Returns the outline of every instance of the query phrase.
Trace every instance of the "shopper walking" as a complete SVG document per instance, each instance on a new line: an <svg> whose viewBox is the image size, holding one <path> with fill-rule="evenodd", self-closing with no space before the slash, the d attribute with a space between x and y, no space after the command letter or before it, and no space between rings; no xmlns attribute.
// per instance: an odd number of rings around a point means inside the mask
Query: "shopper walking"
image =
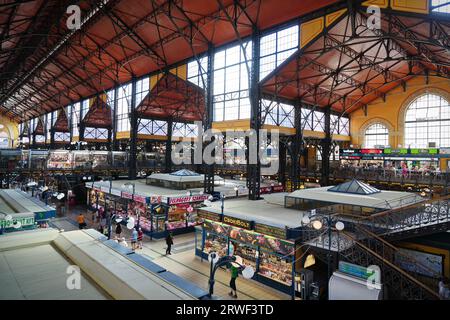
<svg viewBox="0 0 450 320"><path fill-rule="evenodd" d="M116 236L119 240L121 238L122 228L120 223L117 223L115 231L116 235Z"/></svg>
<svg viewBox="0 0 450 320"><path fill-rule="evenodd" d="M85 223L85 218L83 214L83 213L80 212L80 213L77 218L77 221L79 225L79 228L80 230L87 226L86 221Z"/></svg>
<svg viewBox="0 0 450 320"><path fill-rule="evenodd" d="M138 231L135 229L137 228L133 228L132 234L131 237L131 242L132 250L135 251L136 249L138 237Z"/></svg>
<svg viewBox="0 0 450 320"><path fill-rule="evenodd" d="M137 236L138 243L138 247L139 249L143 249L143 233L142 228L139 228L138 233L138 238Z"/></svg>
<svg viewBox="0 0 450 320"><path fill-rule="evenodd" d="M232 261L230 270L231 272L231 277L229 285L230 285L231 290L229 294L231 296L235 298L237 298L237 292L236 283L236 279L238 278L240 266L239 261L237 261L238 263L233 262Z"/></svg>
<svg viewBox="0 0 450 320"><path fill-rule="evenodd" d="M168 232L168 233L165 240L166 240L167 247L166 251L166 255L171 255L171 247L173 244L173 238L170 232Z"/></svg>

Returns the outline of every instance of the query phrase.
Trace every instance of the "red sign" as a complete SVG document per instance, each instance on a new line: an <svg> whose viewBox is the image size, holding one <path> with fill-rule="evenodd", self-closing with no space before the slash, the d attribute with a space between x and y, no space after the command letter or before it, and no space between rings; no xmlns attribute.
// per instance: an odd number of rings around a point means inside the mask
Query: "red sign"
<svg viewBox="0 0 450 320"><path fill-rule="evenodd" d="M161 196L152 196L150 199L150 204L157 204L161 203Z"/></svg>
<svg viewBox="0 0 450 320"><path fill-rule="evenodd" d="M273 189L274 192L283 192L284 190L284 186L274 186Z"/></svg>
<svg viewBox="0 0 450 320"><path fill-rule="evenodd" d="M263 194L271 193L271 187L261 187L260 189L260 193Z"/></svg>
<svg viewBox="0 0 450 320"><path fill-rule="evenodd" d="M383 150L381 149L361 149L361 153L364 154L379 154L383 153Z"/></svg>
<svg viewBox="0 0 450 320"><path fill-rule="evenodd" d="M197 202L201 202L208 199L209 195L205 194L207 195L196 195L190 196L174 197L170 197L169 199L169 203L170 205L184 203Z"/></svg>
<svg viewBox="0 0 450 320"><path fill-rule="evenodd" d="M144 204L146 203L146 197L138 195L134 195L134 201L141 203L145 203Z"/></svg>
<svg viewBox="0 0 450 320"><path fill-rule="evenodd" d="M122 194L121 197L127 199L132 199L132 194L127 192L123 192L122 190Z"/></svg>

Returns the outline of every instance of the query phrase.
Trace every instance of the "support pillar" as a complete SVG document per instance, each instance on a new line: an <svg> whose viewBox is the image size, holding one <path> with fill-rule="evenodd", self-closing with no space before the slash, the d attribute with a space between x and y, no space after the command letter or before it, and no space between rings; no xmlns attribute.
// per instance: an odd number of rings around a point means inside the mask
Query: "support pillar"
<svg viewBox="0 0 450 320"><path fill-rule="evenodd" d="M321 144L322 148L322 156L321 177L321 186L328 186L330 182L330 163L331 145L332 141L331 132L331 108L329 105L325 110L324 114L325 120L325 138L323 139Z"/></svg>
<svg viewBox="0 0 450 320"><path fill-rule="evenodd" d="M113 151L117 151L120 149L119 142L117 139L117 119L118 99L119 89L117 86L114 91L114 96L113 111L112 120L113 118L112 125L112 131L113 129L112 136L112 149Z"/></svg>
<svg viewBox="0 0 450 320"><path fill-rule="evenodd" d="M203 126L204 132L212 128L213 118L213 82L212 73L214 66L214 48L210 43L208 50L208 62L206 78L206 82L205 111L205 121L203 122ZM206 164L204 161L204 157L202 156L202 161L204 169L204 193L211 194L214 192L214 164ZM205 148L209 143L202 143L202 154L203 156Z"/></svg>
<svg viewBox="0 0 450 320"><path fill-rule="evenodd" d="M249 162L250 157L247 157L247 180L249 192L249 200L260 200L261 168L259 151L260 141L259 134L262 123L259 80L260 70L259 66L260 64L260 37L259 30L254 26L252 37L252 55L253 61L251 66L250 79L250 103L251 107L250 128L255 131L257 144L256 160L255 164Z"/></svg>
<svg viewBox="0 0 450 320"><path fill-rule="evenodd" d="M137 163L136 165L137 159L137 131L138 127L137 123L136 104L136 79L137 78L133 77L132 82L131 104L130 121L130 142L129 165L129 179L132 180L136 179L137 173Z"/></svg>
<svg viewBox="0 0 450 320"><path fill-rule="evenodd" d="M173 125L173 120L169 119L167 123L168 125L166 145L165 156L165 172L167 173L171 173L172 171L172 161L171 157L172 151L172 145Z"/></svg>
<svg viewBox="0 0 450 320"><path fill-rule="evenodd" d="M279 163L278 182L281 183L285 188L286 186L286 163L287 159L286 152L286 141L281 142L281 140L280 139L279 146Z"/></svg>
<svg viewBox="0 0 450 320"><path fill-rule="evenodd" d="M300 159L302 148L302 137L303 131L302 133L301 116L301 105L302 104L298 103L295 108L294 113L294 125L296 130L295 134L292 138L291 147L291 170L290 175L292 186L292 191L300 189Z"/></svg>

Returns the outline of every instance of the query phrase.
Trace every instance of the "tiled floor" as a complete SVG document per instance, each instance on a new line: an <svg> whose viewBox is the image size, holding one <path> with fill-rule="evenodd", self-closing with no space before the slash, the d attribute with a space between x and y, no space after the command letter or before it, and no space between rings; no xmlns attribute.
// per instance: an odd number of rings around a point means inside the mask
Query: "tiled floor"
<svg viewBox="0 0 450 320"><path fill-rule="evenodd" d="M170 271L194 283L208 292L209 269L211 265L205 260L202 262L200 258L195 256L194 251L194 233L189 234L174 236L174 244L172 248L172 255L166 256L165 253L166 245L164 240L151 240L147 237L144 237L144 246L142 250L135 251L151 259L156 263ZM252 280L245 279L242 276L237 278L238 300L287 300L292 298L288 295ZM214 294L220 299L233 299L228 294L230 291L229 285L230 277L230 273L226 270L219 269L216 273L215 278ZM69 211L68 218L74 221L82 208L76 208ZM85 216L88 227L96 229L97 226L92 224L91 214L87 213ZM129 243L130 231L123 227L124 235ZM65 225L70 222L66 222Z"/></svg>

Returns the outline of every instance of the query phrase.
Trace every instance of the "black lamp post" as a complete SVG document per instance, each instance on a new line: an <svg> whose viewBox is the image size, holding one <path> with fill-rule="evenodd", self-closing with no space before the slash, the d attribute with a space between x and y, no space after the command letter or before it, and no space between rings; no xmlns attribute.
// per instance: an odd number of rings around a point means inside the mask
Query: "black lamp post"
<svg viewBox="0 0 450 320"><path fill-rule="evenodd" d="M327 216L322 216L321 218L315 219L312 222L309 216L304 216L302 219L302 223L305 225L312 224L312 227L316 230L321 230L324 226L325 222L326 231L328 236L328 244L327 265L327 278L329 283L332 271L331 266L331 260L332 252L331 248L332 238L332 232L333 226L338 232L344 230L344 223L336 219L331 216L331 212L329 212ZM339 250L339 242L338 245L338 252Z"/></svg>
<svg viewBox="0 0 450 320"><path fill-rule="evenodd" d="M209 286L209 290L208 297L211 298L213 294L214 290L215 279L214 281L215 274L218 268L229 263L234 263L238 264L241 269L245 269L247 268L241 264L237 262L236 263L237 257L235 256L226 256L219 258L216 252L211 252L209 256L210 262L210 269ZM250 267L251 271L249 275L248 276L245 272L246 270L243 273L244 278L248 279L252 278L254 273L253 268Z"/></svg>

